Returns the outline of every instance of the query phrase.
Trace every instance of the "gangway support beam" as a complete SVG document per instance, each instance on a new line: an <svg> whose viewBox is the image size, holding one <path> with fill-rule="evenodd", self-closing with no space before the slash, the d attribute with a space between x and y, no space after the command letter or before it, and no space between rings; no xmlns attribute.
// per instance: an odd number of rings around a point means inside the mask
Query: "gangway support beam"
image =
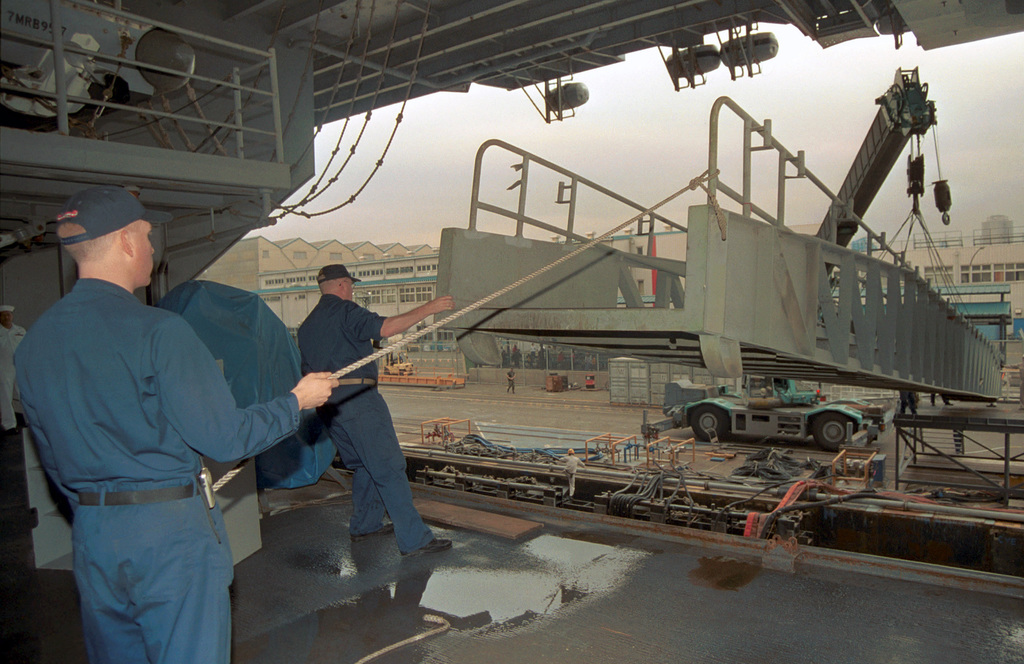
<svg viewBox="0 0 1024 664"><path fill-rule="evenodd" d="M456 335L473 341L461 346L471 360L485 364L497 354L478 353L484 332L535 342L564 344L660 362L675 362L731 375L740 372L887 389L939 391L961 400L991 401L999 395L1001 360L998 350L946 302L934 295L915 271L748 217L728 213L729 240L722 241L712 209L704 205L690 207L686 262L657 258L679 276L684 297L683 307L659 308L615 305L619 294L619 266L633 255L605 247L503 296L451 323ZM443 230L439 261L438 292L452 294L459 302L473 302L572 250L562 244L450 228Z"/></svg>

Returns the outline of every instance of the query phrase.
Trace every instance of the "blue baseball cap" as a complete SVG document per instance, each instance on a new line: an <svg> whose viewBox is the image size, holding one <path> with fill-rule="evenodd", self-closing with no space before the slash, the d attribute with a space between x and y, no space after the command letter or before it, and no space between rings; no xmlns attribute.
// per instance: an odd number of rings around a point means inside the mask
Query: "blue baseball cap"
<svg viewBox="0 0 1024 664"><path fill-rule="evenodd" d="M133 193L120 186L100 186L84 190L73 195L66 203L63 209L57 216L57 223L73 223L85 228L84 232L71 236L60 238L61 245L68 245L98 238L109 233L115 232L140 219L155 224L169 222L173 217L169 213L146 210Z"/></svg>

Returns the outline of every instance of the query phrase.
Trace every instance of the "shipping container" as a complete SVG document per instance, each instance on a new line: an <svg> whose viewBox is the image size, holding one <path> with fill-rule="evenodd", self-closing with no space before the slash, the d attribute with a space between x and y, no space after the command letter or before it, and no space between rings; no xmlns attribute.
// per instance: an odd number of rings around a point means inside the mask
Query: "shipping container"
<svg viewBox="0 0 1024 664"><path fill-rule="evenodd" d="M694 383L711 385L720 384L734 385L735 381L728 379L717 379L704 369L671 363L654 363L639 359L627 357L609 359L609 394L611 403L647 405L661 407L664 401L664 390L667 383L687 379Z"/></svg>

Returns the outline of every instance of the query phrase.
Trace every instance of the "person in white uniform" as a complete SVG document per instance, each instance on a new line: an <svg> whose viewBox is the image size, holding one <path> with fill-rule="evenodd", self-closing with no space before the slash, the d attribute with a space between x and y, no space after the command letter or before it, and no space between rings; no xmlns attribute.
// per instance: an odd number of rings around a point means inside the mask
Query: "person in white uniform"
<svg viewBox="0 0 1024 664"><path fill-rule="evenodd" d="M13 401L15 394L15 379L14 352L26 333L25 329L13 323L13 317L14 307L10 305L0 305L0 424L5 433L15 433L17 429L17 422L13 407Z"/></svg>
<svg viewBox="0 0 1024 664"><path fill-rule="evenodd" d="M573 449L569 449L566 455L563 459L564 467L564 472L568 481L569 497L573 497L575 490L575 481L577 471L581 468L585 468L583 461L576 456Z"/></svg>

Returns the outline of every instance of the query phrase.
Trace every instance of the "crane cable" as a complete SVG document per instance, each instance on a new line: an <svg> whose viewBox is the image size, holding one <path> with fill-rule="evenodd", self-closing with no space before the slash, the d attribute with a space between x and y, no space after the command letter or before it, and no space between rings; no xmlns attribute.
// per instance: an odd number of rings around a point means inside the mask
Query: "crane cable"
<svg viewBox="0 0 1024 664"><path fill-rule="evenodd" d="M716 196L706 187L706 182L719 174L718 169L712 173L706 170L699 176L694 178L685 186L654 205L642 211L614 228L587 242L571 252L526 276L488 295L441 320L363 358L331 374L330 379L337 379L373 362L389 353L394 352L445 325L475 310L577 256L667 204L685 193L699 188L704 190L712 207L719 226L724 229L726 224L725 216L719 205ZM248 460L247 458L230 470L213 485L213 490L218 491L243 469Z"/></svg>

